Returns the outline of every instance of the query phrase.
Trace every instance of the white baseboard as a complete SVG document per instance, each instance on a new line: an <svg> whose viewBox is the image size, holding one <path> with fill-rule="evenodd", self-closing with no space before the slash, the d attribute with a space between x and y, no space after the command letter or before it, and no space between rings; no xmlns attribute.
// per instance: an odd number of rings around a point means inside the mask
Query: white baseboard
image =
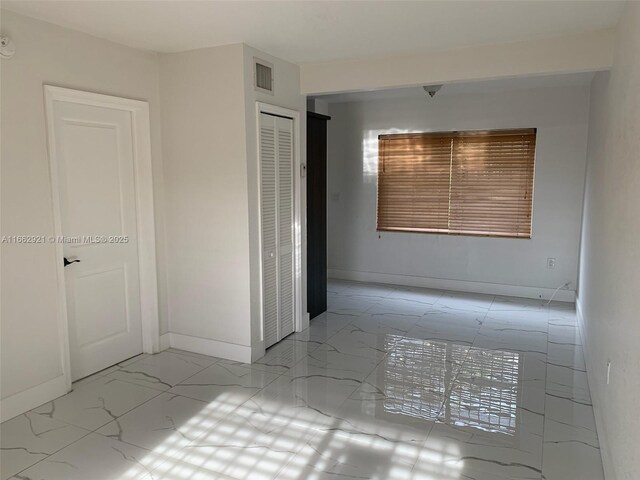
<svg viewBox="0 0 640 480"><path fill-rule="evenodd" d="M159 351L162 351L167 349L171 346L170 343L170 333L166 333L159 336Z"/></svg>
<svg viewBox="0 0 640 480"><path fill-rule="evenodd" d="M491 283L445 279L416 276L368 272L328 269L328 278L366 282L427 288L485 294L511 296L515 297L541 299L549 300L556 289L551 288L519 286ZM554 296L554 300L566 302L575 302L575 294L573 290L560 289Z"/></svg>
<svg viewBox="0 0 640 480"><path fill-rule="evenodd" d="M60 376L36 386L10 396L0 401L0 421L3 422L10 419L68 393L67 388L67 384L65 376Z"/></svg>
<svg viewBox="0 0 640 480"><path fill-rule="evenodd" d="M582 341L588 381L594 413L596 427L605 476L606 480L615 480L617 477L613 465L614 465L608 440L602 412L598 396L594 395L596 382L594 376L594 372L598 371L593 364L588 346L589 343L586 337L582 305L579 297L576 297L576 313L580 334Z"/></svg>
<svg viewBox="0 0 640 480"><path fill-rule="evenodd" d="M169 346L175 348L196 353L212 356L245 363L251 363L251 355L252 351L250 346L240 345L209 339L180 334L171 332L162 336L169 336Z"/></svg>
<svg viewBox="0 0 640 480"><path fill-rule="evenodd" d="M245 363L251 363L251 347L174 333L166 333L160 336L159 343L160 351L172 347L183 350ZM0 422L10 419L68 393L65 376L60 376L41 384L0 400Z"/></svg>

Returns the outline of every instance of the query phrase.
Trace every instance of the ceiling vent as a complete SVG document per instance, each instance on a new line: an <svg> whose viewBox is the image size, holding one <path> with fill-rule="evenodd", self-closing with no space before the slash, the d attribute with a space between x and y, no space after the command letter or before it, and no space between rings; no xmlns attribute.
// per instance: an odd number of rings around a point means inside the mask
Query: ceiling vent
<svg viewBox="0 0 640 480"><path fill-rule="evenodd" d="M273 95L273 65L260 59L254 59L254 78L255 80L254 85L256 90Z"/></svg>

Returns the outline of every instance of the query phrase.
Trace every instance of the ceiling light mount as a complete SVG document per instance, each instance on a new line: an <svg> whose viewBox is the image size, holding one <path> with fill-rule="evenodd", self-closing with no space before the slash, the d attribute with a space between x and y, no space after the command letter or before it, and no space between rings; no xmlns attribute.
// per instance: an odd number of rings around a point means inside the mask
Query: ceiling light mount
<svg viewBox="0 0 640 480"><path fill-rule="evenodd" d="M6 59L10 59L14 55L15 51L15 46L12 40L6 35L0 34L0 58Z"/></svg>
<svg viewBox="0 0 640 480"><path fill-rule="evenodd" d="M423 86L423 88L428 94L431 98L433 98L437 92L441 89L443 85L441 84L437 84L439 85L433 85Z"/></svg>

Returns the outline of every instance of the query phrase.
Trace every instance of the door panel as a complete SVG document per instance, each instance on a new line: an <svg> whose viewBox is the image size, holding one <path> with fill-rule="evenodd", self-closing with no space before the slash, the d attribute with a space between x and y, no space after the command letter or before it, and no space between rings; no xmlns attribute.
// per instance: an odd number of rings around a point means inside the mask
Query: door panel
<svg viewBox="0 0 640 480"><path fill-rule="evenodd" d="M123 233L122 216L123 208L120 187L121 181L118 162L113 160L120 158L117 127L112 124L102 124L64 120L62 125L64 160L66 164L65 174L66 198L65 204L66 210L65 235L75 236L84 235L119 235Z"/></svg>
<svg viewBox="0 0 640 480"><path fill-rule="evenodd" d="M293 228L294 224L293 209L293 124L291 119L277 118L278 142L278 172L279 214L278 220L279 240L278 250L279 258L279 266L280 328L280 339L294 332L294 325L293 250Z"/></svg>
<svg viewBox="0 0 640 480"><path fill-rule="evenodd" d="M278 341L278 289L277 253L276 176L276 141L275 126L272 118L262 119L260 128L261 198L262 248L262 263L264 340L266 345L272 345Z"/></svg>
<svg viewBox="0 0 640 480"><path fill-rule="evenodd" d="M264 336L265 347L272 345L294 331L294 250L293 246L294 230L294 203L293 177L294 173L293 148L293 120L265 114L260 114L260 154L262 261L262 289Z"/></svg>
<svg viewBox="0 0 640 480"><path fill-rule="evenodd" d="M54 137L58 172L62 230L65 241L63 249L65 258L81 260L65 267L72 380L81 378L142 352L142 340L137 242L137 233L132 120L129 112L62 101L53 101Z"/></svg>
<svg viewBox="0 0 640 480"><path fill-rule="evenodd" d="M92 318L94 322L75 322L77 346L82 349L104 341L110 340L114 337L127 334L130 326L127 304L127 296L126 273L122 267L118 267L91 272L75 276L72 287L74 291L72 308L77 318ZM94 294L99 291L101 295Z"/></svg>
<svg viewBox="0 0 640 480"><path fill-rule="evenodd" d="M264 337L265 347L271 346L279 340L278 295L277 285L278 281L277 263L277 259L275 256L264 260L263 265L263 307Z"/></svg>
<svg viewBox="0 0 640 480"><path fill-rule="evenodd" d="M294 301L293 278L293 258L291 254L281 255L281 259L279 267L280 271L279 285L280 301L279 305L280 319L280 339L285 337L294 332Z"/></svg>

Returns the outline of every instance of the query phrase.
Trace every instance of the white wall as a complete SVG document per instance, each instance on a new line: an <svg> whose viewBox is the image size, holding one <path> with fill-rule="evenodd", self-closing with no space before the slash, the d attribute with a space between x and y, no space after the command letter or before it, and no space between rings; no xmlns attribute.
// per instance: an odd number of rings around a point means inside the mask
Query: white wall
<svg viewBox="0 0 640 480"><path fill-rule="evenodd" d="M569 73L604 70L608 70L612 64L614 30L601 30L559 37L462 48L417 54L311 63L301 65L301 90L303 94L310 95L413 86L475 80L485 80L533 75Z"/></svg>
<svg viewBox="0 0 640 480"><path fill-rule="evenodd" d="M53 235L53 210L45 127L43 85L48 84L149 101L150 106L152 153L154 167L160 308L162 324L166 329L166 290L164 280L164 244L162 207L163 199L160 141L158 62L156 54L142 52L2 10L2 32L12 38L16 46L16 54L11 60L1 60L1 128L2 133L1 210L1 235ZM64 382L59 382L62 373L55 257L53 245L3 245L1 249L2 276L1 335L1 385L3 405L18 402L24 410L33 407L29 402L43 402L63 393ZM51 397L42 399L42 393Z"/></svg>
<svg viewBox="0 0 640 480"><path fill-rule="evenodd" d="M637 478L640 471L640 418L636 412L640 388L640 323L638 311L638 294L640 287L640 2L628 2L618 34L613 70L610 74L598 74L592 85L587 174L585 194L578 304L581 312L588 373L606 476L608 480ZM611 363L610 385L606 385L606 370L609 359Z"/></svg>
<svg viewBox="0 0 640 480"><path fill-rule="evenodd" d="M480 94L438 95L434 98L409 98L335 104L330 105L328 170L329 250L328 266L332 274L354 278L370 278L371 274L358 276L358 271L406 276L402 278L388 277L390 282L399 281L452 288L459 286L487 292L496 291L494 287L452 283L443 280L478 282L536 288L512 290L519 295L549 295L549 290L570 281L576 286L582 201L586 153L589 91L587 85L562 88L547 88L497 94ZM515 128L534 127L538 128L533 216L533 238L529 240L383 232L379 238L376 228L377 160L377 135L385 133L402 132ZM557 258L556 270L546 269L547 257ZM422 282L414 277L442 279L434 282Z"/></svg>
<svg viewBox="0 0 640 480"><path fill-rule="evenodd" d="M169 344L194 351L245 361L261 357L264 353L261 337L260 280L259 253L260 248L256 102L260 101L304 113L305 100L300 94L298 67L242 44L161 55L160 66L162 101L163 150L166 178L170 331ZM274 95L257 92L253 87L254 56L274 65ZM304 136L300 141L304 153Z"/></svg>
<svg viewBox="0 0 640 480"><path fill-rule="evenodd" d="M173 335L171 344L193 350L199 345L208 345L207 353L214 353L211 349L226 348L215 353L240 359L244 355L250 355L250 277L247 157L245 120L244 50L241 44L171 54L162 54L160 61L160 81L162 96L163 153L166 184L170 331Z"/></svg>
<svg viewBox="0 0 640 480"><path fill-rule="evenodd" d="M300 114L300 135L299 142L301 162L305 163L306 153L306 98L300 95L299 66L274 57L244 44L244 70L247 182L249 213L250 256L251 272L251 334L252 356L254 360L264 355L264 346L261 338L262 322L261 312L260 245L259 171L257 137L257 117L256 102L266 103L296 111ZM273 64L274 88L273 95L258 91L254 87L254 57ZM302 239L303 259L302 269L299 273L304 281L302 291L302 311L306 313L306 226L303 225ZM306 186L302 181L302 199L306 199ZM302 211L306 212L306 200L302 204Z"/></svg>

